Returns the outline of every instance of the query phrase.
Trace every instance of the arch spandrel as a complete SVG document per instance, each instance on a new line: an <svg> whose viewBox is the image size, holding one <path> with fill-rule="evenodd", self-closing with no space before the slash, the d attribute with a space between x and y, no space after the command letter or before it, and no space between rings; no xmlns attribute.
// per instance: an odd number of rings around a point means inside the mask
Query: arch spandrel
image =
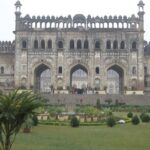
<svg viewBox="0 0 150 150"><path fill-rule="evenodd" d="M125 70L125 66L121 64L116 63L112 63L112 64L107 65L106 70L108 70L113 67L116 66L119 68L120 68L124 71Z"/></svg>
<svg viewBox="0 0 150 150"><path fill-rule="evenodd" d="M83 66L85 69L86 67L86 69L89 74L89 66L85 63L80 61L76 61L78 62L75 62L70 65L69 66L69 71L70 73L71 69L78 65Z"/></svg>
<svg viewBox="0 0 150 150"><path fill-rule="evenodd" d="M42 65L42 64L47 66L49 68L53 70L53 68L52 64L48 62L45 60L39 60L41 61L37 61L33 63L31 67L32 67L32 72L34 72L34 71L38 66Z"/></svg>

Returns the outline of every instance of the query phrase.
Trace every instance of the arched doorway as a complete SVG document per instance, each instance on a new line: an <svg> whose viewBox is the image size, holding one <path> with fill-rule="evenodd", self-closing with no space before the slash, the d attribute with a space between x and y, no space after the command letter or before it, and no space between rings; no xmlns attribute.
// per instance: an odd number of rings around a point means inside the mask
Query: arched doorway
<svg viewBox="0 0 150 150"><path fill-rule="evenodd" d="M42 92L47 93L51 91L50 86L51 88L51 72L49 67L44 64L42 64L36 68L34 72L34 90L37 92Z"/></svg>
<svg viewBox="0 0 150 150"><path fill-rule="evenodd" d="M124 73L123 69L119 66L118 65L115 65L111 66L109 69L108 67L107 74L107 93L110 94L118 94L123 93L124 81Z"/></svg>
<svg viewBox="0 0 150 150"><path fill-rule="evenodd" d="M86 92L86 90L88 82L88 70L83 66L79 64L75 66L71 69L70 74L70 85L73 89L75 93L82 94Z"/></svg>

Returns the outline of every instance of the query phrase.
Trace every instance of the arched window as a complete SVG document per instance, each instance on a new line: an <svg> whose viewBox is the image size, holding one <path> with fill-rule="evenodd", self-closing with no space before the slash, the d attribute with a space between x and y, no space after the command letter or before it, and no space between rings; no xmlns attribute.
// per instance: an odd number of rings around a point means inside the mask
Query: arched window
<svg viewBox="0 0 150 150"><path fill-rule="evenodd" d="M84 49L88 49L89 46L88 41L89 40L85 40L84 43Z"/></svg>
<svg viewBox="0 0 150 150"><path fill-rule="evenodd" d="M95 73L98 74L100 73L99 68L100 67L96 67L95 69Z"/></svg>
<svg viewBox="0 0 150 150"><path fill-rule="evenodd" d="M100 49L100 43L101 42L97 41L95 43L95 49Z"/></svg>
<svg viewBox="0 0 150 150"><path fill-rule="evenodd" d="M59 74L62 74L62 66L59 66L58 71Z"/></svg>
<svg viewBox="0 0 150 150"><path fill-rule="evenodd" d="M41 48L44 49L45 49L45 41L43 39L41 42Z"/></svg>
<svg viewBox="0 0 150 150"><path fill-rule="evenodd" d="M36 39L34 42L34 48L37 49L38 49L38 41Z"/></svg>
<svg viewBox="0 0 150 150"><path fill-rule="evenodd" d="M136 67L132 67L132 75L136 75Z"/></svg>
<svg viewBox="0 0 150 150"><path fill-rule="evenodd" d="M59 49L63 49L63 42L62 41L58 41L58 47Z"/></svg>
<svg viewBox="0 0 150 150"><path fill-rule="evenodd" d="M70 43L70 49L74 49L74 40L71 40Z"/></svg>
<svg viewBox="0 0 150 150"><path fill-rule="evenodd" d="M113 49L118 49L118 42L115 40L113 43Z"/></svg>
<svg viewBox="0 0 150 150"><path fill-rule="evenodd" d="M81 41L82 40L78 40L77 43L77 49L81 49L82 48Z"/></svg>
<svg viewBox="0 0 150 150"><path fill-rule="evenodd" d="M4 68L3 65L0 69L1 72L0 73L3 74L4 74Z"/></svg>
<svg viewBox="0 0 150 150"><path fill-rule="evenodd" d="M120 45L120 49L125 49L125 42L123 41L121 41Z"/></svg>
<svg viewBox="0 0 150 150"><path fill-rule="evenodd" d="M47 45L48 49L51 49L52 47L52 41L50 40L49 39Z"/></svg>
<svg viewBox="0 0 150 150"><path fill-rule="evenodd" d="M132 43L132 49L136 49L137 47L137 45L135 41Z"/></svg>
<svg viewBox="0 0 150 150"><path fill-rule="evenodd" d="M106 43L106 47L107 49L111 49L111 41L109 39Z"/></svg>
<svg viewBox="0 0 150 150"><path fill-rule="evenodd" d="M27 43L24 39L24 41L22 41L22 48L25 49L27 48Z"/></svg>

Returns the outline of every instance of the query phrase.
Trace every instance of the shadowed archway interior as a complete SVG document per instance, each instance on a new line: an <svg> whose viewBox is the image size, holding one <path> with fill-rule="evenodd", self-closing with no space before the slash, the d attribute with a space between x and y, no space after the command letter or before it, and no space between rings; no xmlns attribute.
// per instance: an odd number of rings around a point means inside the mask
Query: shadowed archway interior
<svg viewBox="0 0 150 150"><path fill-rule="evenodd" d="M78 89L82 89L87 87L88 81L88 70L83 65L79 64L75 66L71 69L70 74L70 86Z"/></svg>
<svg viewBox="0 0 150 150"><path fill-rule="evenodd" d="M34 74L34 90L37 92L43 92L45 93L50 92L51 80L51 73L50 69L47 65L43 64L40 65L35 69Z"/></svg>

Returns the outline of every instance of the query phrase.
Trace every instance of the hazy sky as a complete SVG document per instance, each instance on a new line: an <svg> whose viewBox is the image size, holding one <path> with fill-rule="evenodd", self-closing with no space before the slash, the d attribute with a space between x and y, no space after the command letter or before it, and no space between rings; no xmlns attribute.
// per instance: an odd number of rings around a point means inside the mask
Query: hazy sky
<svg viewBox="0 0 150 150"><path fill-rule="evenodd" d="M31 16L35 15L36 17L37 15L44 16L42 15L48 16L46 15L53 16L51 15L58 16L68 16L70 13L73 17L76 14L84 14L86 17L89 13L92 16L98 16L102 17L106 15L108 15L106 16L113 15L111 16L118 15L116 16L123 15L121 16L127 15L128 17L134 14L137 16L138 8L137 3L138 5L139 0L20 0L22 4L23 5L21 10L22 14L24 17L27 13ZM13 33L15 26L15 21L14 23L15 18L14 11L15 13L15 8L14 4L17 0L0 0L0 21L1 19L0 28L0 39L1 41L6 40L14 40L15 37ZM145 40L150 41L150 0L142 0L145 4L145 32L146 30L145 36Z"/></svg>

